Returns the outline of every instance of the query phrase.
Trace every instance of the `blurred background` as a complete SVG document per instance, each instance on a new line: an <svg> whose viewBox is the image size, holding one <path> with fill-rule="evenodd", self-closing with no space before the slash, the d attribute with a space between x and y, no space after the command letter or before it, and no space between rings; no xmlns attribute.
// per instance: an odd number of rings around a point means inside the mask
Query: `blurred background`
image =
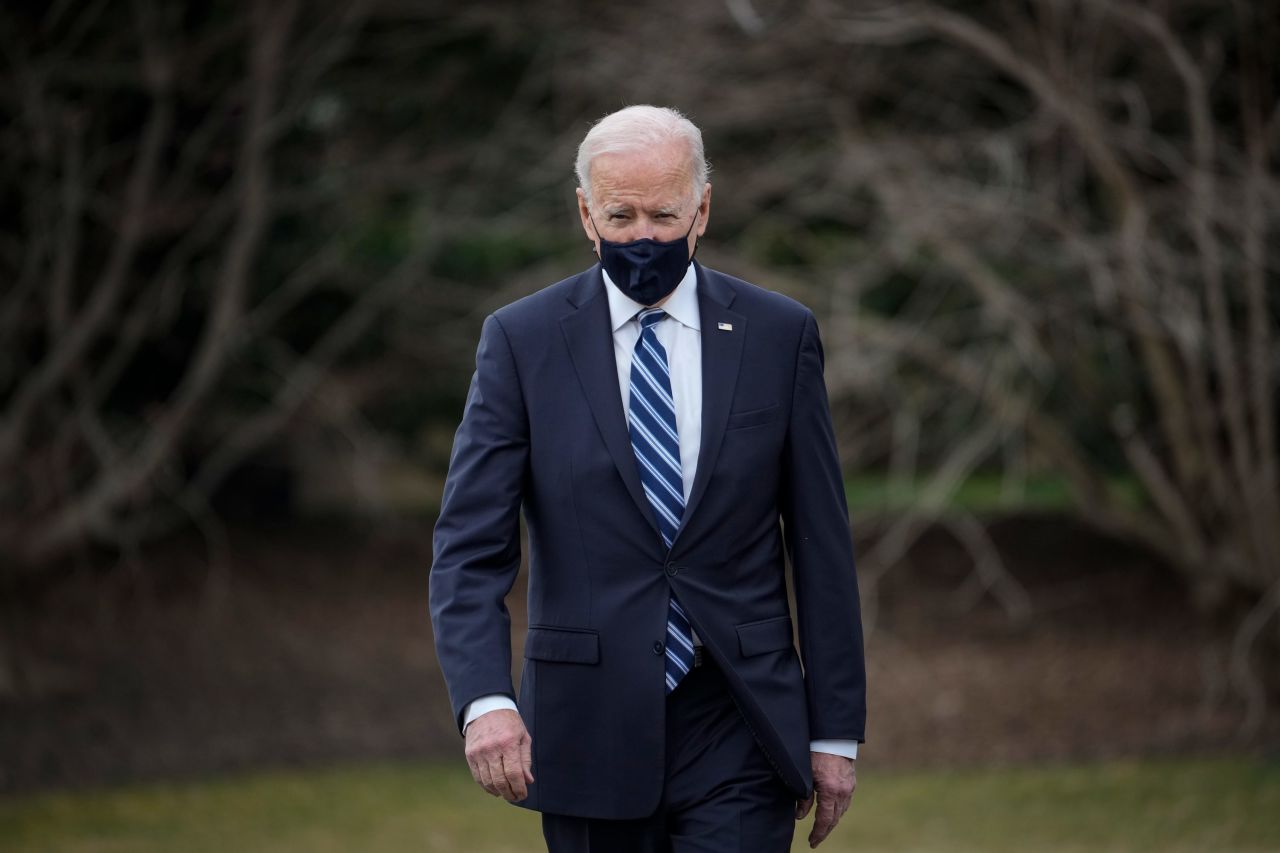
<svg viewBox="0 0 1280 853"><path fill-rule="evenodd" d="M331 0L7 2L0 11L0 824L15 849L80 849L56 827L85 827L82 842L116 831L137 849L535 849L537 824L472 790L433 651L426 602L431 530L484 316L498 307L592 264L577 218L571 165L580 137L599 116L633 102L676 106L703 129L715 199L701 262L804 301L819 317L866 609L871 707L862 771L867 827L837 830L860 849L1045 848L1092 838L1109 849L1175 849L1156 833L1116 842L1103 800L1142 812L1198 849L1280 846L1280 401L1280 59L1280 8L1267 0L971 0L964 2L736 0L636 4ZM241 810L131 835L164 805L101 806L110 791L179 792L183 811L211 777L218 796L344 803L342 767L374 767L353 789L419 793L404 805L398 836L348 844L330 811L281 807L311 829L210 841L204 829L252 824ZM957 771L997 787L974 804L1032 824L999 836L966 835L963 799L932 841L904 835L913 795L934 809ZM1085 796L1097 829L1012 804L1025 786ZM519 825L515 840L458 841L429 803ZM517 661L524 628L523 575L511 597ZM898 805L874 799L879 772ZM1197 779L1177 797L1159 786ZM1210 809L1209 788L1233 798Z"/></svg>

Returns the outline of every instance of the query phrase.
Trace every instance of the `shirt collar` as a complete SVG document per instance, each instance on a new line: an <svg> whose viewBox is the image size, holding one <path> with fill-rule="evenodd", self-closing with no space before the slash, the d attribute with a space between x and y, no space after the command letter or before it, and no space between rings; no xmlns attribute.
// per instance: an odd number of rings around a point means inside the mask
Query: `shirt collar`
<svg viewBox="0 0 1280 853"><path fill-rule="evenodd" d="M684 276L671 295L661 307L664 312L681 324L696 331L700 331L700 313L697 298L697 277L694 265L691 261ZM634 319L637 313L647 307L626 296L613 282L607 271L602 268L611 319L611 329L615 332L626 323Z"/></svg>

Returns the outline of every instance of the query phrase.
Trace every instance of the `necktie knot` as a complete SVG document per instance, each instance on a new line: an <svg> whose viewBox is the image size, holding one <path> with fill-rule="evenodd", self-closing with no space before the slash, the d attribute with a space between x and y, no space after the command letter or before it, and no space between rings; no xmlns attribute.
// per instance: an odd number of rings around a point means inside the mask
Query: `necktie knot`
<svg viewBox="0 0 1280 853"><path fill-rule="evenodd" d="M657 308L643 310L637 315L644 331L652 328L667 316L664 310Z"/></svg>

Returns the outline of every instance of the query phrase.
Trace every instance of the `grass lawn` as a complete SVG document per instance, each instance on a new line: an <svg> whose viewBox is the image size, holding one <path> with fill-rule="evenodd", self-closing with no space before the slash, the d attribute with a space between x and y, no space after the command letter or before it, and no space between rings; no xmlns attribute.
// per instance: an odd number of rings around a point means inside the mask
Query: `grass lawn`
<svg viewBox="0 0 1280 853"><path fill-rule="evenodd" d="M455 765L406 765L267 774L172 785L0 798L0 850L96 853L307 851L313 853L329 851L525 851L542 849L538 816L490 798L473 786L460 761ZM1280 765L1240 760L1172 761L1038 769L879 773L868 764L850 812L823 851L1280 851ZM804 850L810 817L796 836L795 850Z"/></svg>

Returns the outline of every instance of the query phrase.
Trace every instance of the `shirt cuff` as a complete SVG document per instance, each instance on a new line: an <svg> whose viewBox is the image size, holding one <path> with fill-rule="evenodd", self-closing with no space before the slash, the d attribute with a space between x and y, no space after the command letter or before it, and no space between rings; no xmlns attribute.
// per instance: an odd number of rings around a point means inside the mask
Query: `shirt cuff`
<svg viewBox="0 0 1280 853"><path fill-rule="evenodd" d="M516 703L508 696L504 694L490 694L477 698L468 704L464 712L463 734L465 735L467 726L476 718L492 711L503 709L518 710Z"/></svg>
<svg viewBox="0 0 1280 853"><path fill-rule="evenodd" d="M826 753L842 756L851 759L856 759L859 745L857 740L831 739L815 740L810 742L810 751Z"/></svg>

